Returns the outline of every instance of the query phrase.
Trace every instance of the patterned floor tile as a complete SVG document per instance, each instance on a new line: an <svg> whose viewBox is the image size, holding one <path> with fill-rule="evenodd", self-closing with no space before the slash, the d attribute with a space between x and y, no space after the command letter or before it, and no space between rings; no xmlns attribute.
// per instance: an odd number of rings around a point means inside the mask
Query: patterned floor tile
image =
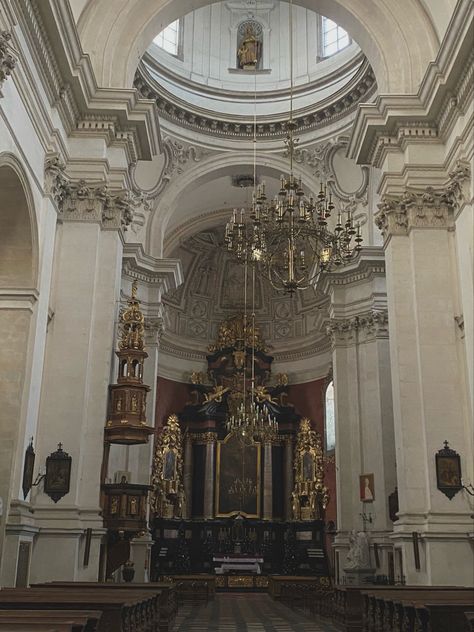
<svg viewBox="0 0 474 632"><path fill-rule="evenodd" d="M293 611L271 599L267 594L234 593L232 594L218 594L215 599L206 605L198 604L185 604L179 609L173 632L333 632L332 626L314 622L304 615Z"/></svg>

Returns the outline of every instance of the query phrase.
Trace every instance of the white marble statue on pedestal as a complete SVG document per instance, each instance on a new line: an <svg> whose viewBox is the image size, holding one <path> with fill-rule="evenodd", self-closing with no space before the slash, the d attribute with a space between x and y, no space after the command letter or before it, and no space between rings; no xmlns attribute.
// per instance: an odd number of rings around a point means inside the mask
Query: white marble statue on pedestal
<svg viewBox="0 0 474 632"><path fill-rule="evenodd" d="M358 532L353 530L349 538L350 548L346 560L345 570L366 569L370 569L370 546L368 534L362 531Z"/></svg>

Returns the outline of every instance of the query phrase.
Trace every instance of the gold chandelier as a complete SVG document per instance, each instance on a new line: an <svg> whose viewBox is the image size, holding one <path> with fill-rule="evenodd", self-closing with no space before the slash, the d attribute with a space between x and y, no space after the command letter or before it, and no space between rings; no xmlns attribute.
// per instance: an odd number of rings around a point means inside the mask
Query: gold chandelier
<svg viewBox="0 0 474 632"><path fill-rule="evenodd" d="M255 316L255 266L252 267L252 309L250 323L248 328L247 297L248 263L247 258L245 262L244 285L244 306L243 331L243 344L240 351L242 355L241 359L243 368L243 388L239 403L231 410L226 423L227 432L234 434L245 443L264 442L271 441L278 434L278 422L262 404L257 403L255 381L255 354L257 342ZM247 345L249 340L251 347L251 378L250 389L248 389L246 376L247 366Z"/></svg>
<svg viewBox="0 0 474 632"><path fill-rule="evenodd" d="M293 168L295 147L298 141L294 136L296 125L293 119L293 39L292 0L290 0L289 38L290 42L290 114L285 142L290 163L289 176L281 176L280 189L272 201L268 201L264 184L256 186L256 109L254 117L254 190L250 212L234 210L225 230L225 242L229 251L236 255L239 260L254 263L276 289L292 295L298 290L306 289L316 282L321 272L346 264L361 250L362 237L359 223L355 224L352 209L343 214L340 210L333 233L328 227L328 221L335 207L331 194L322 183L316 199L305 194L302 180L294 175Z"/></svg>

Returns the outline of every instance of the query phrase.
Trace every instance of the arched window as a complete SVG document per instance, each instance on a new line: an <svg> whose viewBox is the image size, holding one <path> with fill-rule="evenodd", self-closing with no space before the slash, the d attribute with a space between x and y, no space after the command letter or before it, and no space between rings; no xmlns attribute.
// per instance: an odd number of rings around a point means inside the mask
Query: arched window
<svg viewBox="0 0 474 632"><path fill-rule="evenodd" d="M335 443L336 439L335 432L335 417L334 394L334 384L332 380L326 388L325 399L325 447L327 452L335 450Z"/></svg>
<svg viewBox="0 0 474 632"><path fill-rule="evenodd" d="M154 38L154 42L155 44L170 54L176 56L178 56L180 52L181 40L181 25L179 19L170 24Z"/></svg>
<svg viewBox="0 0 474 632"><path fill-rule="evenodd" d="M348 46L351 40L347 32L334 22L325 16L321 16L321 37L322 35L321 56L324 58L335 54Z"/></svg>

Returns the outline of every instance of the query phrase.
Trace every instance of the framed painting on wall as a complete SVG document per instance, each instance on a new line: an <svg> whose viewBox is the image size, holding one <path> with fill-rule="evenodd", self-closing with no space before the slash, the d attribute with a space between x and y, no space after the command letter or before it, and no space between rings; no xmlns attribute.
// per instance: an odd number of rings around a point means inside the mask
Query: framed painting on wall
<svg viewBox="0 0 474 632"><path fill-rule="evenodd" d="M370 474L363 474L359 476L360 501L364 502L373 502L375 498L374 483L374 474L372 473Z"/></svg>

